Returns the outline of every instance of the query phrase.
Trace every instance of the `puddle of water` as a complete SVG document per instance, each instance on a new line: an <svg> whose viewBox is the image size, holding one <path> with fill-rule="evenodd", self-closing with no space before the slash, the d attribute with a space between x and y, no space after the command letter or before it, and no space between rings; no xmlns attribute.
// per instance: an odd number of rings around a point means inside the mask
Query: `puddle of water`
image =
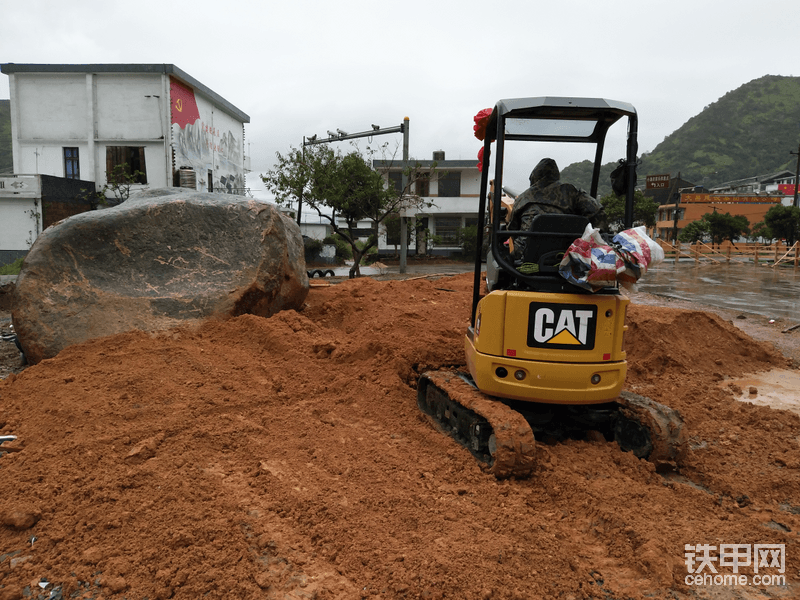
<svg viewBox="0 0 800 600"><path fill-rule="evenodd" d="M742 391L738 400L772 408L788 410L800 415L800 371L792 371L780 369L775 369L770 371L723 382L725 387L731 384L737 385ZM756 392L751 394L751 388Z"/></svg>

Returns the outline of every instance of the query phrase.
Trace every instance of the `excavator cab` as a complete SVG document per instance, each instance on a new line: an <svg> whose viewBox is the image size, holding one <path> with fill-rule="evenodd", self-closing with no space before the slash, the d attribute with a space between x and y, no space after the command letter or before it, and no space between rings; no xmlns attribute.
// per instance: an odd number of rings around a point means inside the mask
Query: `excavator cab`
<svg viewBox="0 0 800 600"><path fill-rule="evenodd" d="M610 100L589 98L541 97L498 101L487 122L482 158L477 249L475 260L471 320L464 339L467 371L424 372L418 381L418 405L438 427L464 445L498 477L525 477L533 470L536 437L573 437L573 432L597 431L639 456L660 464L676 465L683 455L685 438L680 414L651 400L622 391L627 368L623 339L628 298L617 285L591 292L568 281L557 268L570 245L583 234L589 221L580 215L537 214L528 230L508 230L503 182L505 157L516 142L558 142L587 144L594 148L590 195L597 196L604 147L609 129L621 120L627 120L626 154L615 171L614 191L625 198L625 229L632 227L637 144L637 113L632 105ZM514 259L507 242L522 238L526 240L523 257ZM489 241L485 282L481 254L484 229L488 229Z"/></svg>

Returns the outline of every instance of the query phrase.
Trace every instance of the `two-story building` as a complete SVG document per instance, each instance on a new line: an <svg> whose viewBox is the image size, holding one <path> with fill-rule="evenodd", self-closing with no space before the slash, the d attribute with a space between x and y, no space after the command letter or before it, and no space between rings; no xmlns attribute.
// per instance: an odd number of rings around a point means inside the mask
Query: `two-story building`
<svg viewBox="0 0 800 600"><path fill-rule="evenodd" d="M406 210L405 216L408 220L410 235L409 254L433 254L444 255L459 252L461 248L460 233L466 227L476 225L480 186L480 174L476 160L446 160L444 151L434 151L431 160L409 160L408 165L414 168L418 175L411 185L410 191L431 206L415 210ZM382 173L389 184L400 190L404 165L402 161L373 160L373 168ZM384 254L393 254L400 245L399 231L383 226L379 232L379 253Z"/></svg>
<svg viewBox="0 0 800 600"><path fill-rule="evenodd" d="M246 166L243 126L249 122L249 116L216 93L174 65L168 64L20 64L0 64L0 71L9 76L12 126L13 169L15 174L42 174L94 182L99 191L118 169L126 168L138 187L184 187L233 193L244 193Z"/></svg>
<svg viewBox="0 0 800 600"><path fill-rule="evenodd" d="M246 194L247 161L244 144L244 125L250 121L247 114L172 64L4 64L0 65L0 70L9 77L13 172L0 179L0 264L24 255L42 229L61 218L96 207L96 201L87 196L110 184L131 182L130 191L147 187L179 187L228 193ZM106 193L113 204L112 191Z"/></svg>

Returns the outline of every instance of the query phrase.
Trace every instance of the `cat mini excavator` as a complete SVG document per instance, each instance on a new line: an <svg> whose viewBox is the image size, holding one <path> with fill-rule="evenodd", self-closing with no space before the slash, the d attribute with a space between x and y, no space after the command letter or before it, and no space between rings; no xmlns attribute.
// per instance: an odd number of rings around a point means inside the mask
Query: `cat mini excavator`
<svg viewBox="0 0 800 600"><path fill-rule="evenodd" d="M615 171L614 189L624 193L626 230L632 226L637 153L637 112L631 104L603 99L540 97L499 101L490 114L484 139L471 319L465 338L467 371L432 371L423 373L418 382L418 405L441 430L451 435L498 477L529 477L535 465L535 440L556 441L568 437L616 440L622 449L653 462L657 468L675 468L685 455L686 434L678 412L642 396L622 391L627 369L623 338L628 298L619 286L607 287L593 293L571 283L557 272L559 263L572 242L581 237L589 220L577 215L547 214L535 216L530 230L509 230L502 200L504 157L513 149L532 147L519 142L573 142L595 146L590 194L596 198L604 146L609 128L627 117L626 156ZM525 237L524 258L515 260L507 241ZM481 255L485 228L490 236L484 282ZM494 177L490 184L490 165L494 142Z"/></svg>

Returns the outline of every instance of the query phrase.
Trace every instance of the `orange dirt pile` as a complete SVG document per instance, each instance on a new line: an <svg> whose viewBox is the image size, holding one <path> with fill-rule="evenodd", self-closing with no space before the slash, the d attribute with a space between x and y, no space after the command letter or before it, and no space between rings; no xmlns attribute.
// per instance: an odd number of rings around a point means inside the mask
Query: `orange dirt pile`
<svg viewBox="0 0 800 600"><path fill-rule="evenodd" d="M695 592L685 584L684 544L786 543L787 598L799 595L797 533L800 526L800 416L735 401L724 378L786 365L787 361L768 344L752 340L728 322L707 313L631 304L626 337L630 370L626 388L680 409L692 439L687 466L667 479L613 443L574 441L537 447L538 469L528 481L500 481L485 473L466 450L436 431L417 411L414 386L420 370L464 364L463 337L471 300L471 274L452 277L381 282L365 278L311 291L303 312L286 311L268 319L248 316L155 334L132 332L77 345L0 383L0 432L19 436L0 460L0 600L48 595L37 585L42 578L62 587L63 597L104 599L295 598L688 598Z"/></svg>

